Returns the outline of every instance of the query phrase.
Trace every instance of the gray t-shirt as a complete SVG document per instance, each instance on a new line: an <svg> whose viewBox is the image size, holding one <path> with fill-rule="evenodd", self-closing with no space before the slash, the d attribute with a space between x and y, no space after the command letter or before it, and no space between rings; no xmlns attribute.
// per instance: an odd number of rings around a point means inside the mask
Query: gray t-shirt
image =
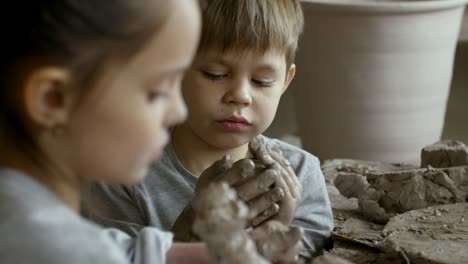
<svg viewBox="0 0 468 264"><path fill-rule="evenodd" d="M164 263L167 252L172 243L172 234L149 227L144 229L134 238L117 229L103 229L81 217L64 204L58 197L44 186L30 177L16 170L4 168L0 168L0 263L31 264L85 264L119 264L138 263L145 264Z"/></svg>
<svg viewBox="0 0 468 264"><path fill-rule="evenodd" d="M134 186L113 186L105 184L93 184L87 187L83 208L85 216L105 226L119 228L133 235L144 226L155 226L166 230L170 230L181 212L193 197L195 188L198 178L185 169L177 157L172 145L168 145L161 160L152 164L148 174L142 183ZM296 211L292 224L304 228L303 244L305 248L302 255L307 258L318 254L324 246L333 228L333 217L323 175L320 168L319 160L309 153L299 148L276 139L272 139L259 135L268 144L274 144L280 147L284 155L290 162L304 189L303 198Z"/></svg>

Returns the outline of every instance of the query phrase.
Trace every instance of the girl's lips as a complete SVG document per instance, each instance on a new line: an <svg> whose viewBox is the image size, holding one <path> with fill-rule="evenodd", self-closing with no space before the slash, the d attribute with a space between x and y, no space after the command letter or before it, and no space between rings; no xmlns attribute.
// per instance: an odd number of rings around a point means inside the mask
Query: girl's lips
<svg viewBox="0 0 468 264"><path fill-rule="evenodd" d="M151 161L158 161L162 159L165 147L167 146L167 142L163 144L156 149L154 153L152 158L154 159Z"/></svg>
<svg viewBox="0 0 468 264"><path fill-rule="evenodd" d="M153 161L157 161L161 160L162 156L163 156L162 153L163 153L162 151L158 151L153 157Z"/></svg>

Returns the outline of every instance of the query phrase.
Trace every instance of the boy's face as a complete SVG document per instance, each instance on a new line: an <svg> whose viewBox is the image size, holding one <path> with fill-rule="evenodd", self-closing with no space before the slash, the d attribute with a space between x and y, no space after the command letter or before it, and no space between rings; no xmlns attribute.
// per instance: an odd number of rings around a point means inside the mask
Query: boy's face
<svg viewBox="0 0 468 264"><path fill-rule="evenodd" d="M233 52L222 52L211 50L198 55L183 82L182 90L188 109L189 116L186 124L190 127L194 134L213 147L221 149L229 149L238 147L247 143L253 138L267 129L273 120L282 94L287 88L295 73L295 66L287 67L284 54L270 50L264 53L249 51L243 53Z"/></svg>

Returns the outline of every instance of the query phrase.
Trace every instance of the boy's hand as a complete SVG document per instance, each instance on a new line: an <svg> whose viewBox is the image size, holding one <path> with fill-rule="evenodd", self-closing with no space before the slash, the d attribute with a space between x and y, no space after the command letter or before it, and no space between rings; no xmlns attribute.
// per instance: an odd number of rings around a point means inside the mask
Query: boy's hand
<svg viewBox="0 0 468 264"><path fill-rule="evenodd" d="M232 188L236 190L238 197L248 205L251 217L247 227L254 226L277 214L280 209L279 203L284 197L284 192L282 188L273 186L279 179L281 177L277 169L268 169L262 164L256 163L251 159L242 159L233 164L231 168L224 173L223 178Z"/></svg>
<svg viewBox="0 0 468 264"><path fill-rule="evenodd" d="M266 170L262 167L257 166L251 159L246 159L240 160L233 164L233 161L227 156L217 161L200 175L195 191L194 201L201 193L205 192L210 183L221 180L225 181L235 189L239 198L248 205L250 214L250 219L254 219L248 225L248 227L252 226L252 222L262 222L266 219L277 213L279 209L278 202L284 197L284 192L279 187L273 188L269 187L276 182L279 175L275 170ZM191 229L194 219L194 215L192 205L188 204L184 209L177 219L172 229L175 241L188 241L197 240L196 236L192 235Z"/></svg>
<svg viewBox="0 0 468 264"><path fill-rule="evenodd" d="M195 197L205 190L211 182L223 180L228 182L236 191L240 199L244 201L248 206L251 213L251 220L247 227L257 226L269 219L274 219L279 221L286 225L290 224L302 194L302 187L295 174L289 165L288 161L282 157L278 151L267 148L262 144L257 144L255 150L254 154L260 162L256 163L251 159L246 159L240 160L233 164L232 160L228 156L216 162L202 173L198 181L195 191ZM178 217L172 229L174 233L176 241L190 241L197 238L191 233L191 228L193 221L193 211L190 203Z"/></svg>
<svg viewBox="0 0 468 264"><path fill-rule="evenodd" d="M252 224L256 226L268 219L272 219L277 220L286 225L290 225L293 219L295 211L301 200L303 191L302 186L290 165L289 161L282 156L281 150L270 148L256 137L250 144L250 150L258 161L266 166L267 170L273 170L279 175L274 184L275 188L280 188L284 193L284 198L278 203L279 207L278 213L269 218L265 217L264 219L260 218L254 219Z"/></svg>
<svg viewBox="0 0 468 264"><path fill-rule="evenodd" d="M268 222L253 230L250 234L251 238L256 242L257 249L262 256L274 263L294 263L298 261L298 254L303 250L303 245L301 241L302 235L302 229L298 227L289 227L277 221L268 221Z"/></svg>

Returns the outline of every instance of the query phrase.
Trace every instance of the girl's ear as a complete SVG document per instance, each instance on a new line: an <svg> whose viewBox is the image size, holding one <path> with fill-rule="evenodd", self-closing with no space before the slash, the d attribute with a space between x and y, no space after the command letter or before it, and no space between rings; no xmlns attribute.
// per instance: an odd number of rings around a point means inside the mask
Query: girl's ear
<svg viewBox="0 0 468 264"><path fill-rule="evenodd" d="M43 67L31 72L27 77L24 83L24 91L22 99L25 113L30 121L35 125L45 128L53 128L57 126L61 126L67 123L72 106L72 93L70 85L70 78L69 73L67 70L57 67Z"/></svg>
<svg viewBox="0 0 468 264"><path fill-rule="evenodd" d="M283 93L286 91L290 84L292 80L293 80L296 73L296 66L293 62L288 70L286 77L286 78L285 82L282 94Z"/></svg>

